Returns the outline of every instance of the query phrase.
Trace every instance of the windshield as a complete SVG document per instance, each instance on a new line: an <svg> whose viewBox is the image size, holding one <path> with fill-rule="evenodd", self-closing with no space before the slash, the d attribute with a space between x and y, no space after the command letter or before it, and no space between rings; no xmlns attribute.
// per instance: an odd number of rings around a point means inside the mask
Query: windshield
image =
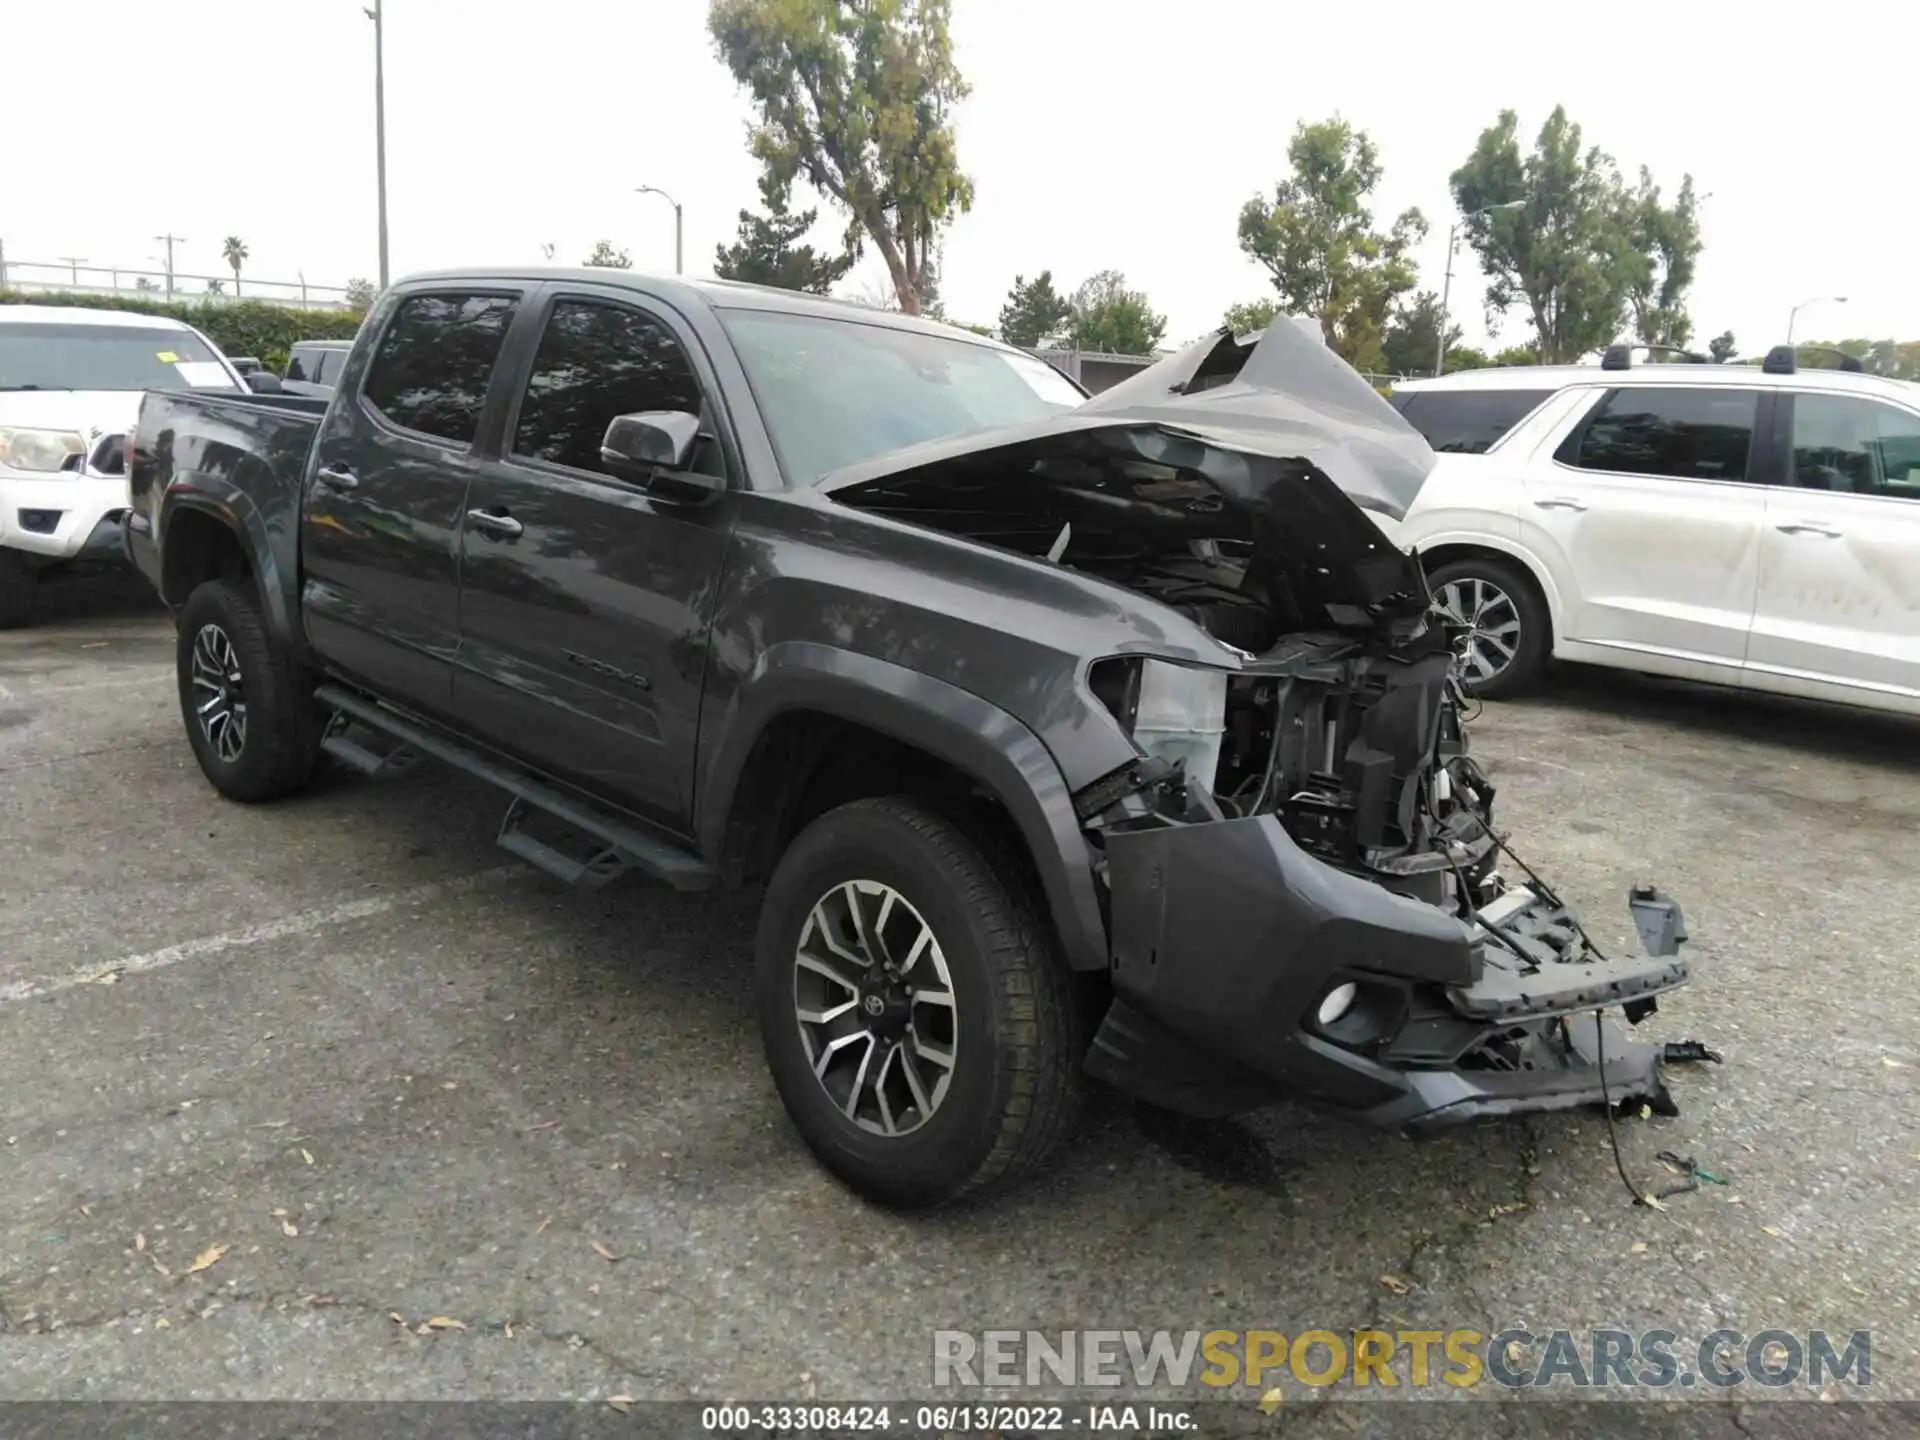
<svg viewBox="0 0 1920 1440"><path fill-rule="evenodd" d="M839 468L884 453L962 432L1032 421L1077 406L1084 398L1069 380L1037 358L955 338L836 318L755 311L721 312L789 481L805 484Z"/></svg>
<svg viewBox="0 0 1920 1440"><path fill-rule="evenodd" d="M52 390L157 390L182 388L236 390L233 379L212 347L193 332L183 329L52 322L10 323L0 316L0 391L29 389Z"/></svg>

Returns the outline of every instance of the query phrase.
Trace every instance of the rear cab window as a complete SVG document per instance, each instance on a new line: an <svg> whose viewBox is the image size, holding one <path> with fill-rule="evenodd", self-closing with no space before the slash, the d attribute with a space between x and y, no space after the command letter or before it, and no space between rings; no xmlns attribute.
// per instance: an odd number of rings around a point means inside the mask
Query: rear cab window
<svg viewBox="0 0 1920 1440"><path fill-rule="evenodd" d="M399 429L463 447L473 444L493 371L519 297L502 293L435 292L410 296L400 303L380 340L367 371L361 397L383 421Z"/></svg>
<svg viewBox="0 0 1920 1440"><path fill-rule="evenodd" d="M1563 440L1554 459L1580 470L1706 481L1739 482L1748 481L1760 395L1759 390L1727 387L1650 386L1612 389Z"/></svg>
<svg viewBox="0 0 1920 1440"><path fill-rule="evenodd" d="M1436 453L1483 454L1554 393L1550 388L1518 389L1403 391L1390 397L1390 402L1423 436Z"/></svg>

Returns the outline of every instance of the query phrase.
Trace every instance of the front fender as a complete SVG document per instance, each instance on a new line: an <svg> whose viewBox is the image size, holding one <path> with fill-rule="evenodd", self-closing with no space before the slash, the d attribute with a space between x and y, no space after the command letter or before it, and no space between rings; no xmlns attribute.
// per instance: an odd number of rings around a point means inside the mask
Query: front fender
<svg viewBox="0 0 1920 1440"><path fill-rule="evenodd" d="M730 810L747 762L767 725L785 711L810 710L861 724L937 757L973 778L1005 808L1029 846L1068 964L1087 971L1108 967L1107 938L1087 845L1074 813L1069 790L1052 756L1031 730L1007 712L943 680L867 655L813 642L783 641L767 647L731 696L713 734L711 758L705 762L696 827L704 853L715 857L723 851Z"/></svg>

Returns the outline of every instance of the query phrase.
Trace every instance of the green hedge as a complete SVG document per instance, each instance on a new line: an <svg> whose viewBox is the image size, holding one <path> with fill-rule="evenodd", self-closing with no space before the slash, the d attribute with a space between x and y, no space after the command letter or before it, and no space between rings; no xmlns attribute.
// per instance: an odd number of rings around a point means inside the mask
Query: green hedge
<svg viewBox="0 0 1920 1440"><path fill-rule="evenodd" d="M125 295L117 297L58 294L46 295L0 290L0 304L64 305L79 308L129 311L179 320L205 333L228 356L252 356L277 373L284 370L292 344L306 339L352 339L358 331L362 316L350 312L300 309L251 299L167 302Z"/></svg>

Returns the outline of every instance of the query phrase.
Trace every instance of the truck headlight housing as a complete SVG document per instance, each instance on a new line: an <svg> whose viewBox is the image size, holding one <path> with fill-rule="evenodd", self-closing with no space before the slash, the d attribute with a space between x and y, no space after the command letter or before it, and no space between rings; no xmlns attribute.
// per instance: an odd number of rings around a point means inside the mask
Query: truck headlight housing
<svg viewBox="0 0 1920 1440"><path fill-rule="evenodd" d="M1088 686L1146 755L1184 763L1186 776L1209 793L1213 788L1224 736L1228 670L1165 661L1149 657L1128 656L1103 658L1089 669Z"/></svg>
<svg viewBox="0 0 1920 1440"><path fill-rule="evenodd" d="M33 428L0 426L0 466L24 472L50 474L77 469L84 460L87 449L84 437L75 432Z"/></svg>

